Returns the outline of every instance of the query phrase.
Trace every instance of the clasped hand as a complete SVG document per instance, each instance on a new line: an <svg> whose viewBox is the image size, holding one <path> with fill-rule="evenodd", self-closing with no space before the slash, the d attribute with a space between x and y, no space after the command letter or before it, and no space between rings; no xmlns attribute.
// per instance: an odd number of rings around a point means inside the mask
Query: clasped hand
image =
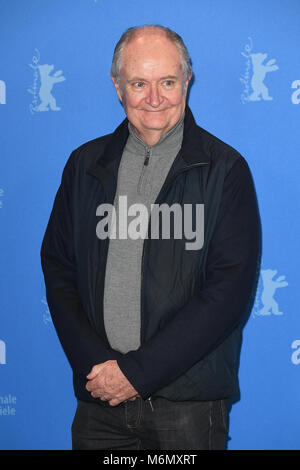
<svg viewBox="0 0 300 470"><path fill-rule="evenodd" d="M92 397L100 399L104 401L108 401L111 406L115 406L126 400L135 400L139 394L134 388L122 372L119 367L116 360L111 360L95 365L87 376L88 381L85 388L91 393Z"/></svg>

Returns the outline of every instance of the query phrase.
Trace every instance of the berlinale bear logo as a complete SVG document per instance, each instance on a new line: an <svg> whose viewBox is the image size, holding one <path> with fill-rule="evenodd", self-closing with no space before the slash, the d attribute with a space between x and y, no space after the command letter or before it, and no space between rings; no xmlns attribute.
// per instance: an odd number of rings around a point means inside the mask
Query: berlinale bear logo
<svg viewBox="0 0 300 470"><path fill-rule="evenodd" d="M253 75L251 80L251 84L253 91L249 97L249 101L258 101L262 99L265 100L274 100L269 94L268 89L263 82L267 73L278 70L278 66L275 64L275 59L272 59L265 63L264 62L267 56L267 53L251 53L250 56L252 61L253 71Z"/></svg>
<svg viewBox="0 0 300 470"><path fill-rule="evenodd" d="M32 59L32 63L28 65L34 70L34 81L32 87L27 91L33 95L33 100L30 106L30 110L32 113L52 110L53 111L59 111L61 108L57 106L55 97L53 96L52 91L54 85L65 80L65 78L62 74L62 70L58 70L52 74L54 68L54 64L39 64L40 54L36 48L36 55Z"/></svg>
<svg viewBox="0 0 300 470"><path fill-rule="evenodd" d="M254 314L264 316L273 314L274 315L281 315L284 313L279 310L278 302L274 298L275 293L278 288L286 287L288 283L285 279L284 275L275 278L276 273L277 275L277 270L265 269L261 271L262 287L260 282L259 284L254 307Z"/></svg>
<svg viewBox="0 0 300 470"><path fill-rule="evenodd" d="M264 81L267 73L276 71L280 68L275 64L276 60L275 59L271 59L266 62L267 54L259 52L256 53L252 52L253 46L252 38L248 38L250 42L244 48L244 50L241 54L247 59L246 64L246 70L244 74L239 80L244 84L244 89L241 98L243 103L251 101L260 101L261 99L267 101L273 100L273 96L270 96L269 91Z"/></svg>
<svg viewBox="0 0 300 470"><path fill-rule="evenodd" d="M38 66L41 82L40 90L39 91L39 95L41 102L38 106L36 111L48 111L50 106L51 111L57 111L61 109L60 107L57 107L55 99L51 92L54 84L58 83L65 80L65 78L62 74L61 70L57 71L52 75L50 75L54 68L54 65L43 64Z"/></svg>

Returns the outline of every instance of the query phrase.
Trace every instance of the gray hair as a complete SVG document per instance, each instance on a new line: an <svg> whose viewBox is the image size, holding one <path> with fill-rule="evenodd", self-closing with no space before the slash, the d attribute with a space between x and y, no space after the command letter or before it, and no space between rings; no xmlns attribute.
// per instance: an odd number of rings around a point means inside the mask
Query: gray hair
<svg viewBox="0 0 300 470"><path fill-rule="evenodd" d="M113 57L111 69L111 76L116 79L120 85L120 75L122 55L125 47L128 43L139 30L150 27L152 28L156 28L166 33L167 38L171 40L177 47L181 58L182 66L184 74L184 81L188 78L192 72L192 68L190 56L188 51L180 35L168 28L160 25L143 25L145 26L132 27L128 28L122 35L115 47Z"/></svg>

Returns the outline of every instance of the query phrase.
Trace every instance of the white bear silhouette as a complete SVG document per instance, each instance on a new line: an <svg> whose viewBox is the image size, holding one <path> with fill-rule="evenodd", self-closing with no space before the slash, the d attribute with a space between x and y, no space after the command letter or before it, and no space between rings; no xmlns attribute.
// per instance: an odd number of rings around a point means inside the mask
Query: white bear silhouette
<svg viewBox="0 0 300 470"><path fill-rule="evenodd" d="M36 111L48 111L49 109L48 107L49 105L51 110L56 111L60 110L60 108L56 106L56 101L54 97L51 93L54 84L65 80L65 78L62 74L62 70L59 70L52 75L50 75L55 66L52 65L45 64L37 66L39 70L41 82L41 86L39 92L39 96L42 102L37 106Z"/></svg>
<svg viewBox="0 0 300 470"><path fill-rule="evenodd" d="M273 297L275 292L277 288L288 286L288 282L284 281L285 276L280 276L275 280L273 279L278 270L265 269L261 271L263 282L263 291L261 296L261 300L263 304L263 308L257 313L260 315L269 315L272 313L276 315L282 315L282 312L279 311L277 303Z"/></svg>
<svg viewBox="0 0 300 470"><path fill-rule="evenodd" d="M261 99L260 94L264 100L274 100L269 94L268 89L263 82L267 73L269 72L278 70L279 67L275 64L275 59L271 59L265 64L263 64L268 54L258 53L251 53L250 56L252 61L253 69L253 75L251 80L251 84L253 91L249 97L249 101L260 101Z"/></svg>

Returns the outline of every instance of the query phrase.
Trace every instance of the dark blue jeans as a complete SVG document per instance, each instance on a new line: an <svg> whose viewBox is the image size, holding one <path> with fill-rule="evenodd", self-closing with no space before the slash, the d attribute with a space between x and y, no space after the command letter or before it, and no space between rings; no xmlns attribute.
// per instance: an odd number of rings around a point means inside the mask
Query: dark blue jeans
<svg viewBox="0 0 300 470"><path fill-rule="evenodd" d="M114 407L91 403L87 403L79 401L72 426L72 450L179 450L223 450L227 448L228 425L228 416L227 401L223 400L200 402L174 402L161 398L153 399L151 401L138 398L134 401L129 401Z"/></svg>

